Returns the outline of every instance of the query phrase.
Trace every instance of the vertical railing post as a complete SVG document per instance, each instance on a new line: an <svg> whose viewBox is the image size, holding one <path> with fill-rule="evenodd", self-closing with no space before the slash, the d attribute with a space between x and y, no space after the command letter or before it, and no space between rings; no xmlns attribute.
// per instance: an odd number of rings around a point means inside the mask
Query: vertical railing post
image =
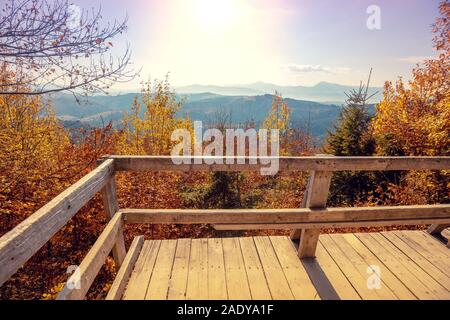
<svg viewBox="0 0 450 320"><path fill-rule="evenodd" d="M313 171L311 171L309 175L307 184L305 190L301 206L300 207L300 208L304 208L308 207L306 206L308 197L308 191L310 187L311 181L312 181L311 177L313 173ZM295 241L300 239L301 233L301 229L294 229L291 233L290 237L292 241Z"/></svg>
<svg viewBox="0 0 450 320"><path fill-rule="evenodd" d="M441 232L449 227L450 227L450 225L447 224L443 225L433 224L428 228L427 232L431 234L441 234Z"/></svg>
<svg viewBox="0 0 450 320"><path fill-rule="evenodd" d="M315 209L321 209L326 207L331 180L333 172L331 171L311 171L307 187L305 193L305 197L303 203L303 207ZM320 229L302 229L300 230L294 230L291 235L291 239L295 239L300 238L298 250L298 254L300 258L315 257L315 253L320 233ZM326 155L317 155L321 157Z"/></svg>
<svg viewBox="0 0 450 320"><path fill-rule="evenodd" d="M108 221L118 212L119 208L118 204L116 188L115 179L115 174L113 174L109 181L103 188L101 191L104 206L106 213L107 219ZM123 229L122 226L119 230L116 242L112 250L113 256L117 270L119 269L126 255L125 241L124 240Z"/></svg>

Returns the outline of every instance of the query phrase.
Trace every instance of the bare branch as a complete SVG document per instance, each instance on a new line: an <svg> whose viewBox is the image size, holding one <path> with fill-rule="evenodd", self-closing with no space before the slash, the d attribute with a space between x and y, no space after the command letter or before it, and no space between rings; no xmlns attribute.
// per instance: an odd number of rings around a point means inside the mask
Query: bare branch
<svg viewBox="0 0 450 320"><path fill-rule="evenodd" d="M104 92L114 83L128 81L136 76L137 72L129 69L130 63L131 51L128 44L119 56L113 56L113 40L125 32L127 28L127 17L122 21L115 20L111 23L104 23L102 18L101 9L91 10L82 9L64 0L7 0L0 14L0 66L12 74L11 81L0 83L0 94L22 94L37 95L54 92L67 91L79 93L90 94L97 92Z"/></svg>

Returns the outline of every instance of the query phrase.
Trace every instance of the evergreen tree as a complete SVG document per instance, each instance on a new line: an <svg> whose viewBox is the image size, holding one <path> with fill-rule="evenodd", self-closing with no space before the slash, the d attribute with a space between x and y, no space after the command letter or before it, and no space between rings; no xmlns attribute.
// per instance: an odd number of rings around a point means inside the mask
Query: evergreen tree
<svg viewBox="0 0 450 320"><path fill-rule="evenodd" d="M184 200L184 204L190 207L215 209L224 208L228 209L241 207L241 201L239 183L243 178L243 174L238 172L213 172L209 174L207 183L203 185L196 185L192 187L185 187L181 194ZM230 129L238 125L233 125L231 121L232 116L231 111L227 111L222 107L219 108L208 121L208 127L220 130L225 137L226 129Z"/></svg>
<svg viewBox="0 0 450 320"><path fill-rule="evenodd" d="M361 84L358 90L353 90L347 95L347 99L342 109L334 126L334 132L328 131L328 136L325 149L326 152L337 156L357 156L372 155L375 148L375 142L370 132L372 116L370 113L367 102L373 95L369 96L368 92L368 88L370 80L370 74L369 79L366 85Z"/></svg>
<svg viewBox="0 0 450 320"><path fill-rule="evenodd" d="M369 156L373 154L375 149L375 141L371 133L371 124L372 116L369 110L368 101L373 95L368 95L371 71L366 85L360 84L359 90L352 90L347 94L347 99L334 126L334 132L329 131L324 150L326 153L338 156ZM331 188L330 202L333 204L350 204L357 200L365 197L373 189L374 175L362 172L336 172L333 176Z"/></svg>
<svg viewBox="0 0 450 320"><path fill-rule="evenodd" d="M238 208L241 206L240 195L238 191L238 185L240 176L236 173L222 172L213 172L211 175L211 183L204 197L204 203L207 208L222 208L226 209L233 208Z"/></svg>

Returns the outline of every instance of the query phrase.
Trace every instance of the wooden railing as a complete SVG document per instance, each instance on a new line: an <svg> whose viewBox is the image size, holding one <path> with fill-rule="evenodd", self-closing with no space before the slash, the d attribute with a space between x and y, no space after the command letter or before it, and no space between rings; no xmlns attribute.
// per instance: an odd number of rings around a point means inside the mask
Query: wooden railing
<svg viewBox="0 0 450 320"><path fill-rule="evenodd" d="M341 157L325 156L303 157L278 157L280 171L310 171L310 176L302 208L296 209L187 210L147 209L120 209L118 205L114 175L117 171L258 171L266 165L245 163L223 164L187 164L175 165L171 157L135 156L108 156L101 160L99 166L40 209L9 232L0 238L0 286L6 281L24 264L98 192L102 194L105 209L109 222L79 267L79 272L71 277L59 296L60 299L83 299L111 250L118 269L126 259L135 259L135 248L142 246L143 238L137 238L126 253L122 227L124 223L192 224L205 223L214 225L216 229L236 230L245 229L293 229L292 240L299 239L299 257L314 257L318 239L320 228L420 224L432 224L429 230L438 233L450 224L450 204L413 206L340 208L325 208L333 171L445 170L450 169L450 157ZM110 295L117 296L122 289L123 283L111 289ZM117 277L125 277L131 271L127 267L120 269ZM67 285L74 282L74 276L79 277L80 289ZM180 156L178 160L189 160ZM235 160L239 158L227 158Z"/></svg>

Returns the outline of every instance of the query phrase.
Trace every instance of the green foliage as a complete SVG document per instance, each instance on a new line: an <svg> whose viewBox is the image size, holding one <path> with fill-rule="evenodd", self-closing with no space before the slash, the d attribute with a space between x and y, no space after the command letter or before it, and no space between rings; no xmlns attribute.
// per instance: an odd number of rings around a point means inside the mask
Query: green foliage
<svg viewBox="0 0 450 320"><path fill-rule="evenodd" d="M239 187L239 183L240 175L236 173L218 172L214 172L211 176L212 181L209 187L206 191L204 197L204 203L206 207L211 208L237 208L241 206Z"/></svg>
<svg viewBox="0 0 450 320"><path fill-rule="evenodd" d="M335 132L328 132L328 136L325 149L326 152L337 156L357 156L372 155L375 148L375 142L371 134L370 129L372 116L366 101L370 98L367 94L367 87L362 85L357 92L356 90L351 91L345 104L342 109L334 126Z"/></svg>
<svg viewBox="0 0 450 320"><path fill-rule="evenodd" d="M359 90L353 90L348 94L348 98L334 126L334 133L329 131L324 152L338 156L369 156L373 154L375 149L375 141L371 133L371 116L367 102L370 98L367 90L369 86L370 76L367 85L360 85ZM346 205L351 204L358 200L367 198L374 186L374 175L361 172L336 172L333 176L331 188L330 202L334 205Z"/></svg>

